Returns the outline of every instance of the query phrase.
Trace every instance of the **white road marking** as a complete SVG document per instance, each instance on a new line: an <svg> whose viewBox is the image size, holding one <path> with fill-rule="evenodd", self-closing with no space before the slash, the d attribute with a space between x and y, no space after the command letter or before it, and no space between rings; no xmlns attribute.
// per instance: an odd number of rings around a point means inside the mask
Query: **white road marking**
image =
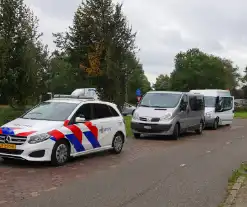
<svg viewBox="0 0 247 207"><path fill-rule="evenodd" d="M32 197L36 197L40 194L37 192L32 192L31 195Z"/></svg>
<svg viewBox="0 0 247 207"><path fill-rule="evenodd" d="M206 151L206 153L211 153L211 151Z"/></svg>
<svg viewBox="0 0 247 207"><path fill-rule="evenodd" d="M187 165L185 164L181 164L180 167L185 167Z"/></svg>
<svg viewBox="0 0 247 207"><path fill-rule="evenodd" d="M232 142L226 142L227 146L228 145Z"/></svg>
<svg viewBox="0 0 247 207"><path fill-rule="evenodd" d="M50 188L43 191L47 192L52 191L58 189L55 187Z"/></svg>

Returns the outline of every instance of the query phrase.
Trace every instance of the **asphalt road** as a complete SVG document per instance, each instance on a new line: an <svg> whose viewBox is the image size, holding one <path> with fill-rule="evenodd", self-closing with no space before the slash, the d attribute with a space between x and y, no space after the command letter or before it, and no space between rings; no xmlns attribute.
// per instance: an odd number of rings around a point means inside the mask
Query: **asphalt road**
<svg viewBox="0 0 247 207"><path fill-rule="evenodd" d="M64 167L54 168L46 164L41 165L36 163L35 164L14 162L6 163L0 163L0 207L4 206L37 207L35 206L48 207L82 207L171 207L217 207L220 202L224 199L228 177L232 174L232 170L238 168L242 161L247 161L247 120L235 120L231 127L223 127L216 131L206 130L203 135L199 135L189 134L178 141L169 140L162 138L147 138L139 140L129 139L122 154L116 156L109 153L102 153L74 160Z"/></svg>

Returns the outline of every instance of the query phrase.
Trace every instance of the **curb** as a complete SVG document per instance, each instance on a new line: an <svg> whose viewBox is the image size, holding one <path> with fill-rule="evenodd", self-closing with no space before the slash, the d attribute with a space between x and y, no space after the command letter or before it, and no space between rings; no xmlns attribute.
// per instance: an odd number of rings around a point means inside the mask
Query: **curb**
<svg viewBox="0 0 247 207"><path fill-rule="evenodd" d="M231 207L233 205L239 190L240 190L240 189L246 178L242 176L240 176L235 183L229 193L222 207Z"/></svg>

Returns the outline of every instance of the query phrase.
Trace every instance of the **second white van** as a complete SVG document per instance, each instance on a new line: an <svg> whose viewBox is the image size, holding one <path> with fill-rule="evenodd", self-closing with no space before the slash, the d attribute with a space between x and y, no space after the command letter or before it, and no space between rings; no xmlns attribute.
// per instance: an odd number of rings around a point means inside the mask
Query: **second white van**
<svg viewBox="0 0 247 207"><path fill-rule="evenodd" d="M231 95L229 90L210 89L206 89L204 90L192 90L189 92L196 94L200 94L204 95L205 105L205 122L207 127L213 127L211 128L216 129L221 125L231 125L233 121L234 115L234 97L232 96Z"/></svg>

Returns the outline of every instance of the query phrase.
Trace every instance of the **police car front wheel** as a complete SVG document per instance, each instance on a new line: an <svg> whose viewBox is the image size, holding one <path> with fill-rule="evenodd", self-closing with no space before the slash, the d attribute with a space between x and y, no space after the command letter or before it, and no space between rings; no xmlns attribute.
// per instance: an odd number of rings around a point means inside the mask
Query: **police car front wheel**
<svg viewBox="0 0 247 207"><path fill-rule="evenodd" d="M119 133L115 135L112 143L113 151L113 152L117 154L121 153L124 143L124 139L122 135Z"/></svg>
<svg viewBox="0 0 247 207"><path fill-rule="evenodd" d="M56 143L54 147L52 152L51 161L52 165L56 166L60 166L65 164L68 160L69 159L70 151L68 143L64 140L61 140L57 142Z"/></svg>

